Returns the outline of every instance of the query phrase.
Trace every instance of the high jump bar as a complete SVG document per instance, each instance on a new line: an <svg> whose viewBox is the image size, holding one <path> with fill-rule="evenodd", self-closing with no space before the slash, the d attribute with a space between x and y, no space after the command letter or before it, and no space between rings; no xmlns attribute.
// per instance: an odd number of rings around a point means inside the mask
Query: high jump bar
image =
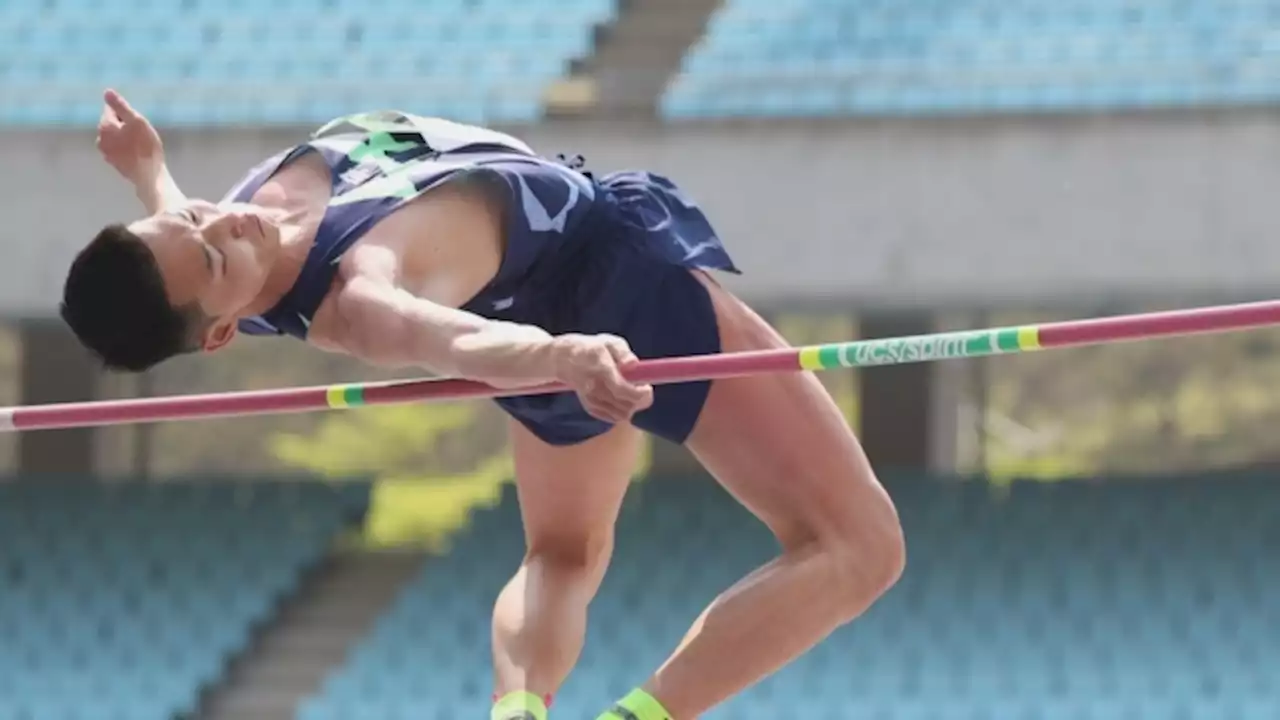
<svg viewBox="0 0 1280 720"><path fill-rule="evenodd" d="M710 380L765 373L827 370L892 365L1029 352L1048 349L1241 330L1280 325L1280 300L1070 321L825 344L768 350L646 360L627 371L628 379L655 384ZM419 379L146 398L34 405L0 408L0 431L23 431L300 412L426 401L437 401L557 393L568 389L560 384L502 390L482 383L456 379Z"/></svg>

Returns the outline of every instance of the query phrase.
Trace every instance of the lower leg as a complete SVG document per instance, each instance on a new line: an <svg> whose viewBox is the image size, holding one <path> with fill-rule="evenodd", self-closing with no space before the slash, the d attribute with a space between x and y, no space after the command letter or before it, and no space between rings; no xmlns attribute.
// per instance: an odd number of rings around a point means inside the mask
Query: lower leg
<svg viewBox="0 0 1280 720"><path fill-rule="evenodd" d="M642 690L674 720L690 720L784 666L870 606L896 580L902 566L901 545L890 540L885 546L858 558L813 543L787 553L748 576L717 598L695 622L675 652L645 684ZM662 713L654 713L655 718L666 720Z"/></svg>
<svg viewBox="0 0 1280 720"><path fill-rule="evenodd" d="M620 703L622 712L605 713L608 720L633 716L638 720L690 720L788 663L870 606L901 575L906 553L896 512L835 402L811 373L776 373L714 381L687 446L732 495L773 531L786 550L783 555L726 591L700 616L675 652L644 686ZM714 307L723 352L774 350L788 346L785 340L746 305L701 275Z"/></svg>
<svg viewBox="0 0 1280 720"><path fill-rule="evenodd" d="M522 690L541 696L553 695L578 660L585 638L588 604L599 586L606 553L597 551L595 559L531 553L497 599L493 617L493 650L496 692L499 696Z"/></svg>
<svg viewBox="0 0 1280 720"><path fill-rule="evenodd" d="M601 436L573 446L549 446L515 421L511 422L518 491L527 549L524 562L496 600L492 623L492 645L496 699L492 717L496 720L545 720L549 696L557 690L578 660L585 637L588 606L603 578L613 546L613 527L644 438L630 426L618 426Z"/></svg>

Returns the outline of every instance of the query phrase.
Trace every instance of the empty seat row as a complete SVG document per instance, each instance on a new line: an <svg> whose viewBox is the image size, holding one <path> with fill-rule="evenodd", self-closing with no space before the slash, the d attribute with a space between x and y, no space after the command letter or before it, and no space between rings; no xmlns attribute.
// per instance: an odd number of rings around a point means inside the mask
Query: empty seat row
<svg viewBox="0 0 1280 720"><path fill-rule="evenodd" d="M0 6L0 124L23 126L85 126L96 121L102 86L119 87L160 126L315 124L362 109L389 107L473 122L528 121L540 116L543 89L567 73L573 61L590 55L596 26L608 22L616 11L614 0L541 0L512 7L509 3L465 0L412 4L290 0L286 3L216 3L174 0L128 3L59 0L47 4L26 1ZM386 22L387 13L394 13L398 21Z"/></svg>
<svg viewBox="0 0 1280 720"><path fill-rule="evenodd" d="M368 506L368 486L355 484L340 488L312 482L251 485L184 483L107 485L82 482L0 482L0 720L73 719L167 720L194 712L204 691L222 681L230 660L248 647L254 629L270 619L285 598L295 592L305 572L321 563L336 536L361 519Z"/></svg>
<svg viewBox="0 0 1280 720"><path fill-rule="evenodd" d="M1280 546L1273 510L1280 501L1280 477L1261 473L1149 481L1142 485L1120 482L1015 483L1011 490L945 478L885 479L907 525L909 560L904 579L858 621L840 630L799 661L705 716L712 718L820 718L1112 720L1168 720L1172 718L1273 719L1280 704L1280 677L1270 670L1280 662L1280 608L1270 601L1280 590L1273 559ZM578 668L556 698L556 711L568 717L592 717L664 659L703 607L720 591L777 551L766 531L709 480L652 478L636 487L621 516L611 569L592 608L587 644ZM448 554L430 561L299 712L307 720L365 717L450 717L484 710L490 693L489 614L494 597L521 560L523 540L514 493L508 492L498 507L481 512ZM1206 539L1189 553L1187 537ZM1082 542L1076 554L1064 543L1071 538ZM1218 546L1208 538L1238 538Z"/></svg>
<svg viewBox="0 0 1280 720"><path fill-rule="evenodd" d="M1149 0L1115 3L1088 0L993 2L978 0L831 3L823 0L730 0L713 16L705 36L694 45L662 99L662 112L667 118L764 117L919 114L961 114L1016 111L1057 112L1100 109L1259 104L1280 100L1280 4L1269 0L1208 0L1196 3Z"/></svg>

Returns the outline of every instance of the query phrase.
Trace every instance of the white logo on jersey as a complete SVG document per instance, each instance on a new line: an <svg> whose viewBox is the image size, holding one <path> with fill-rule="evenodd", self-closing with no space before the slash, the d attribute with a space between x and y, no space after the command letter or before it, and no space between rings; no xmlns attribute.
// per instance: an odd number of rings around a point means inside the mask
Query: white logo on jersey
<svg viewBox="0 0 1280 720"><path fill-rule="evenodd" d="M413 162L398 165L386 171L382 176L370 179L331 199L330 206L339 206L351 204L366 200L383 199L391 197L409 198L418 193L408 173L413 167ZM374 166L375 171L379 168Z"/></svg>
<svg viewBox="0 0 1280 720"><path fill-rule="evenodd" d="M360 185L368 180L380 171L380 167L375 163L362 163L349 169L340 176L341 181L352 187Z"/></svg>

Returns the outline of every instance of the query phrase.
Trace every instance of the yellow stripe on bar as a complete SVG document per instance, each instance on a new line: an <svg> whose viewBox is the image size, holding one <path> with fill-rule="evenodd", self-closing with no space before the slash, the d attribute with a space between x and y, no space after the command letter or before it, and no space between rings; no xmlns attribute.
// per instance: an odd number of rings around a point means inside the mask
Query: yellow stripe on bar
<svg viewBox="0 0 1280 720"><path fill-rule="evenodd" d="M345 392L347 386L341 385L329 386L326 390L326 399L327 403L330 408L345 408L349 407Z"/></svg>
<svg viewBox="0 0 1280 720"><path fill-rule="evenodd" d="M1019 349L1024 350L1037 350L1041 349L1039 338L1039 330L1038 326L1024 326L1017 329L1017 341Z"/></svg>
<svg viewBox="0 0 1280 720"><path fill-rule="evenodd" d="M820 346L801 347L798 352L798 356L799 364L802 370L811 371L822 370L822 365L820 359Z"/></svg>

